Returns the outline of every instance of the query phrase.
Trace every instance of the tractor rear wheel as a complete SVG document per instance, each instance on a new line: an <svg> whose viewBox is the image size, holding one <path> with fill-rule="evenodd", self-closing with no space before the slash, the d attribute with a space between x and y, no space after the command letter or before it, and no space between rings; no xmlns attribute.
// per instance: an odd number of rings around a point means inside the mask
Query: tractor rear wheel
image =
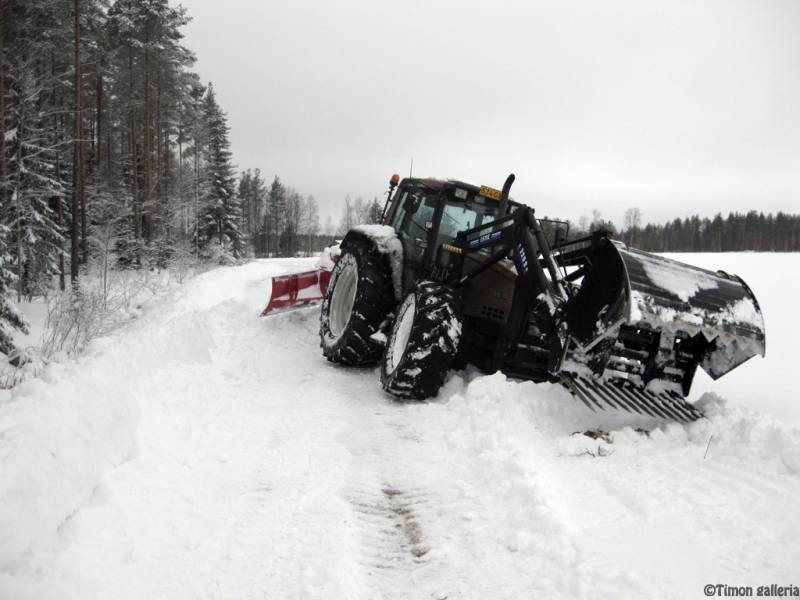
<svg viewBox="0 0 800 600"><path fill-rule="evenodd" d="M398 310L384 353L381 372L382 387L394 396L419 400L435 396L443 384L444 380L456 357L462 329L462 299L450 286L430 281L420 281L405 299Z"/></svg>
<svg viewBox="0 0 800 600"><path fill-rule="evenodd" d="M380 343L372 339L394 306L394 298L391 274L388 262L371 244L356 241L349 244L342 252L331 274L331 278L322 305L320 323L320 337L323 354L330 361L350 366L372 365L380 359L383 349Z"/></svg>

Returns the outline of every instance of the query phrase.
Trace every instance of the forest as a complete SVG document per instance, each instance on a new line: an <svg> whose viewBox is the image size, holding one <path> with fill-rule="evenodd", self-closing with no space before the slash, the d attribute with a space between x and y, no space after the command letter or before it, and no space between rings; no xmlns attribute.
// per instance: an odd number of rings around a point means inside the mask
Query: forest
<svg viewBox="0 0 800 600"><path fill-rule="evenodd" d="M82 275L103 264L104 268L161 268L182 257L224 263L256 254L289 255L318 248L319 213L316 201L284 185L276 175L268 185L257 168L237 175L230 147L228 120L211 83L204 83L193 70L195 55L182 44L182 29L190 20L185 10L163 0L0 0L0 281L0 352L10 348L7 326L22 328L23 320L7 297L24 298L48 293L53 286L80 291Z"/></svg>

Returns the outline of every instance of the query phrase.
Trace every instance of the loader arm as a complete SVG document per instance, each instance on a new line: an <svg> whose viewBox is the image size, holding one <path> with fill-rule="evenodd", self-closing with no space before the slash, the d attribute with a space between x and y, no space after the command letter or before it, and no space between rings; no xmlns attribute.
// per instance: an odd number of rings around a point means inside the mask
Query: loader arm
<svg viewBox="0 0 800 600"><path fill-rule="evenodd" d="M511 214L481 226L459 233L454 244L460 251L460 263L456 267L455 272L462 273L464 255L488 249L494 250L486 259L468 273L459 276L454 283L457 287L476 277L501 260L507 258L512 258L518 274L518 281L529 304L543 293L553 315L568 299L557 264L554 260L545 236L532 209L526 206L519 206Z"/></svg>

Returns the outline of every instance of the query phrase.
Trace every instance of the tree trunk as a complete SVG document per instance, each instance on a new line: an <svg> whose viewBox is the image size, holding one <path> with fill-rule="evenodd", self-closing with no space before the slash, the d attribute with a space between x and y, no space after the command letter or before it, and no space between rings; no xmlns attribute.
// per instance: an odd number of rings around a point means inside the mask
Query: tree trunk
<svg viewBox="0 0 800 600"><path fill-rule="evenodd" d="M161 210L164 221L165 232L169 239L169 233L170 217L167 213L169 188L170 168L169 154L170 150L169 146L170 142L168 129L164 127L164 137L162 151L163 171L160 178L161 182L162 196Z"/></svg>
<svg viewBox="0 0 800 600"><path fill-rule="evenodd" d="M23 255L22 238L22 217L20 207L21 180L23 169L22 143L17 143L15 188L12 197L16 219L17 226L16 230L17 236L17 302L20 302L22 297L23 276L22 259ZM21 140L24 134L23 125L24 123L22 117L17 124L17 134Z"/></svg>
<svg viewBox="0 0 800 600"><path fill-rule="evenodd" d="M145 238L147 243L150 244L152 233L152 211L153 207L152 196L151 149L150 129L151 127L150 104L150 91L149 54L147 48L145 48L144 79L144 108L143 127L144 181L145 203L144 213L145 231Z"/></svg>
<svg viewBox="0 0 800 600"><path fill-rule="evenodd" d="M103 87L102 60L98 59L96 78L95 96L96 102L96 117L95 138L96 136L94 159L95 157L95 170L98 175L102 172L101 168L102 162L102 113L103 107L102 103L103 93Z"/></svg>
<svg viewBox="0 0 800 600"><path fill-rule="evenodd" d="M4 101L5 95L4 43L5 15L5 0L0 0L0 206L5 206L5 175L6 171L5 156L5 103Z"/></svg>
<svg viewBox="0 0 800 600"><path fill-rule="evenodd" d="M182 175L183 169L183 143L182 114L182 108L181 110L178 126L177 144L178 146L178 163L177 167L178 193L178 206L180 207L181 215L181 228L184 236L188 235L188 216L186 208L184 204L183 187Z"/></svg>
<svg viewBox="0 0 800 600"><path fill-rule="evenodd" d="M156 146L156 167L155 171L156 175L154 184L155 198L161 205L164 198L164 183L161 177L163 166L162 127L162 111L161 100L162 96L161 79L160 56L157 59L157 65L156 106L155 124Z"/></svg>
<svg viewBox="0 0 800 600"><path fill-rule="evenodd" d="M53 121L55 146L57 149L56 153L55 176L60 188L62 183L61 168L61 150L62 132L61 121L64 117L60 114L64 111L59 110L58 114L54 114ZM59 290L65 291L65 269L64 240L61 242L59 252ZM64 228L63 193L60 192L58 196L57 213L57 222L59 226L59 231L62 236L64 235ZM51 77L55 80L55 58L53 53L51 53ZM56 108L56 89L54 85L52 92L52 106ZM60 95L60 100L59 104L63 109L63 95Z"/></svg>
<svg viewBox="0 0 800 600"><path fill-rule="evenodd" d="M134 232L134 236L137 240L141 238L141 221L140 198L138 182L138 172L135 123L134 94L133 48L129 46L128 66L130 78L129 83L129 115L130 159L131 165L133 204Z"/></svg>
<svg viewBox="0 0 800 600"><path fill-rule="evenodd" d="M197 120L197 101L195 101L194 114L194 188L194 215L194 231L196 256L199 256L199 171L199 136Z"/></svg>
<svg viewBox="0 0 800 600"><path fill-rule="evenodd" d="M73 286L77 286L79 270L79 243L78 216L79 206L84 206L83 193L83 163L82 130L80 39L80 0L74 0L74 67L75 71L74 80L74 119L75 123L74 144L74 168L72 208L71 247L71 281Z"/></svg>

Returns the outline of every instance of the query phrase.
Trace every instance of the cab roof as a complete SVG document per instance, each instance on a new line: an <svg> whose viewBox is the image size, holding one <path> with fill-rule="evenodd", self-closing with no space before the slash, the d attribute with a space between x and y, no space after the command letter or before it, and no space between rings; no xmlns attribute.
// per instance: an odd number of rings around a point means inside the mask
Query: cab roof
<svg viewBox="0 0 800 600"><path fill-rule="evenodd" d="M409 187L423 188L434 192L438 192L442 190L459 188L464 189L476 195L483 195L482 190L489 189L496 193L497 197L492 199L499 201L500 190L496 189L491 186L484 186L474 183L456 179L418 178L408 177L402 179L399 185ZM509 205L518 206L520 205L511 198L509 198Z"/></svg>

